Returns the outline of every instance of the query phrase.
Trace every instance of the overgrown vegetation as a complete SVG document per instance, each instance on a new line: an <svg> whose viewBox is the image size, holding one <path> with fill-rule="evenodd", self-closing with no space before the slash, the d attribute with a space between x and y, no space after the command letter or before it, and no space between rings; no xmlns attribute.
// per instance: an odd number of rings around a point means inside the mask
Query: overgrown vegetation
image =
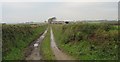
<svg viewBox="0 0 120 62"><path fill-rule="evenodd" d="M2 41L3 45L2 48L3 48L2 52L3 56L2 59L5 60L23 60L24 58L24 49L28 46L30 42L34 41L36 38L37 37L42 33L43 33L46 28L43 24L43 26L37 25L31 25L27 24L17 25L18 24L14 25L6 25L6 24L2 26Z"/></svg>
<svg viewBox="0 0 120 62"><path fill-rule="evenodd" d="M105 23L107 24L101 23L78 23L80 24L76 24L62 25L52 25L54 34L55 36L55 38L57 42L58 47L64 51L65 52L73 56L78 59L83 60L113 60L118 59L118 41L117 43L118 39L118 27L116 27L112 25Z"/></svg>
<svg viewBox="0 0 120 62"><path fill-rule="evenodd" d="M40 48L41 48L42 58L44 60L55 60L55 58L51 49L51 45L50 41L51 43L50 38L50 28L49 28L45 38L42 42Z"/></svg>
<svg viewBox="0 0 120 62"><path fill-rule="evenodd" d="M2 61L2 24L0 24L0 61Z"/></svg>

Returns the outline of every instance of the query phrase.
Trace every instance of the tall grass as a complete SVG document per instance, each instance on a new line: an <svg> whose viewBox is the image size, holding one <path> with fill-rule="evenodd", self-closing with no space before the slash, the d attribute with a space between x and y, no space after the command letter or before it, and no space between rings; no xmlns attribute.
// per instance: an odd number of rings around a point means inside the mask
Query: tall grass
<svg viewBox="0 0 120 62"><path fill-rule="evenodd" d="M3 25L2 28L2 39L3 47L2 45L3 51L2 52L3 56L2 59L5 60L23 60L24 58L24 50L29 44L30 43L36 39L36 37L38 37L42 32L43 34L43 31L47 28L45 26L33 25L23 24L25 25Z"/></svg>
<svg viewBox="0 0 120 62"><path fill-rule="evenodd" d="M117 57L118 51L118 28L116 28L112 25L108 24L96 23L98 24L92 23L93 24L85 23L80 23L78 24L61 25L52 25L54 34L55 36L55 38L57 42L58 47L67 53L73 56L78 59L85 60L113 60L118 59L118 55Z"/></svg>

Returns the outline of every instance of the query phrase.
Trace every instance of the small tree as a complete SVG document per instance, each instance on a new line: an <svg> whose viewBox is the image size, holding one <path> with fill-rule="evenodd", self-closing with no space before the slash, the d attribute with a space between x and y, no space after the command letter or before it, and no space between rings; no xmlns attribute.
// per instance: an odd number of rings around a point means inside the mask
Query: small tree
<svg viewBox="0 0 120 62"><path fill-rule="evenodd" d="M51 23L55 20L56 20L56 17L53 17L48 19L48 23L52 24Z"/></svg>

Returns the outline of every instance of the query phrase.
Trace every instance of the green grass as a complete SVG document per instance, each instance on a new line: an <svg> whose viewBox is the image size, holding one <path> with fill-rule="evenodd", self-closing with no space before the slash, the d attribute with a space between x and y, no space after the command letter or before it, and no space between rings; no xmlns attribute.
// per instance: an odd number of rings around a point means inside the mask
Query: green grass
<svg viewBox="0 0 120 62"><path fill-rule="evenodd" d="M24 52L25 49L29 44L30 43L38 38L41 33L43 33L46 28L45 24L44 26L42 26L36 25L36 27L32 27L31 25L24 24L22 25L3 25L2 28L2 34L3 42L2 40L3 46L2 52L3 56L2 59L5 60L23 60L25 58L24 54L25 50Z"/></svg>
<svg viewBox="0 0 120 62"><path fill-rule="evenodd" d="M68 25L52 25L53 30L55 38L57 42L58 47L64 51L65 52L77 59L84 60L116 60L118 56L117 55L118 51L117 47L118 49L117 41L118 36L118 32L117 28L114 27L106 24L105 25L103 24L72 24ZM95 37L93 38L90 37L91 34L95 34Z"/></svg>
<svg viewBox="0 0 120 62"><path fill-rule="evenodd" d="M42 52L42 59L45 60L54 60L55 58L51 49L51 46L50 43L51 45L50 40L50 30L49 28L45 38L42 42L40 47Z"/></svg>

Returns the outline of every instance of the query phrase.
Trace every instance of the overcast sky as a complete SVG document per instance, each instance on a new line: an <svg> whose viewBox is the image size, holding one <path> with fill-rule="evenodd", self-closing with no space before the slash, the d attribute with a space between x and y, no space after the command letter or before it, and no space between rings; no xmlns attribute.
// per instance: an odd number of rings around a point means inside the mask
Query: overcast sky
<svg viewBox="0 0 120 62"><path fill-rule="evenodd" d="M120 0L0 0L0 2L118 2Z"/></svg>
<svg viewBox="0 0 120 62"><path fill-rule="evenodd" d="M58 20L79 20L96 19L108 19L113 20L111 19L116 19L118 18L117 14L118 10L118 5L117 1L119 0L103 0L105 1L101 0L99 3L98 0L92 0L92 2L87 1L89 0L84 0L85 1L87 2L83 2L84 1L83 0L79 0L79 1L83 1L82 2L76 2L77 0L70 0L71 2L67 2L68 0L63 1L63 0L61 1L63 2L56 2L55 0L51 0L51 1L50 3L48 0L44 0L44 1L47 1L49 2L44 2L32 2L33 0L30 0L31 2L27 2L27 3L23 1L29 1L27 0L22 1L22 0L19 2L15 0L14 0L10 2L8 0L4 0L5 3L1 3L3 4L2 7L0 3L0 14L3 14L1 15L0 15L0 19L1 17L3 18L2 22L13 23L23 22L30 21L39 22L43 22L48 19L48 18L53 16L57 17ZM34 0L34 1L38 1L36 0ZM59 1L61 0L56 0ZM73 2L71 1L75 1Z"/></svg>

